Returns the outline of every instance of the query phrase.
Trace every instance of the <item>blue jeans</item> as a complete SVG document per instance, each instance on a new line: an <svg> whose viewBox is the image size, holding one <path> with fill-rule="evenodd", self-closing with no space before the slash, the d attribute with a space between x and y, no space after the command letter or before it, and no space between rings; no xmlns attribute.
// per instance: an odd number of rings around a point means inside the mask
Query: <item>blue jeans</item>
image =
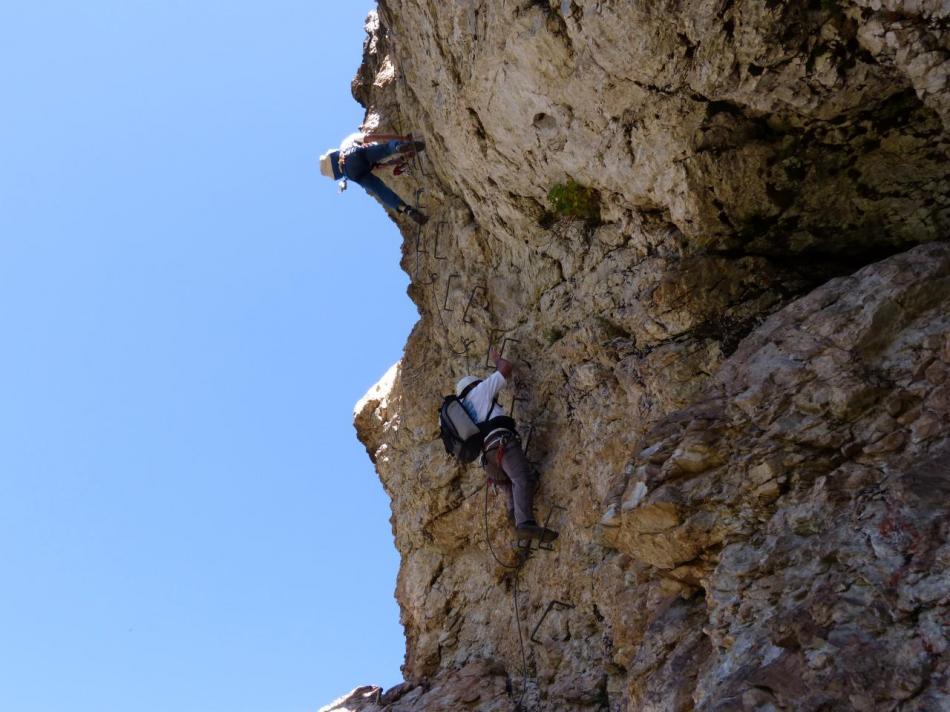
<svg viewBox="0 0 950 712"><path fill-rule="evenodd" d="M362 186L370 194L379 198L386 207L398 212L406 203L395 193L377 176L371 172L374 166L397 152L409 142L392 140L386 143L372 144L351 149L346 153L345 164L345 177Z"/></svg>

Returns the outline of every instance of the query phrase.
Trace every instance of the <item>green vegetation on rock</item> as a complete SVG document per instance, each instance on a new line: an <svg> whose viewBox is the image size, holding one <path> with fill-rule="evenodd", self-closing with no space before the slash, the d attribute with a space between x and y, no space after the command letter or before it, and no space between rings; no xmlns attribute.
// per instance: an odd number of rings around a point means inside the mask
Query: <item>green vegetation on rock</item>
<svg viewBox="0 0 950 712"><path fill-rule="evenodd" d="M600 193L595 189L581 185L572 179L568 179L567 183L560 183L553 186L548 193L548 199L555 218L579 219L595 225L600 223Z"/></svg>

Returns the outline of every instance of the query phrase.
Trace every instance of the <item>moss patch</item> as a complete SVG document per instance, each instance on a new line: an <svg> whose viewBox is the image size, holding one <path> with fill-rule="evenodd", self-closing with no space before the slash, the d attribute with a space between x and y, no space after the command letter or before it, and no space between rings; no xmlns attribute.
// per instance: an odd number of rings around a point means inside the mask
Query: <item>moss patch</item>
<svg viewBox="0 0 950 712"><path fill-rule="evenodd" d="M581 185L571 178L565 183L553 185L548 194L548 200L551 207L550 214L555 218L565 218L583 220L590 225L600 225L600 193L595 189Z"/></svg>

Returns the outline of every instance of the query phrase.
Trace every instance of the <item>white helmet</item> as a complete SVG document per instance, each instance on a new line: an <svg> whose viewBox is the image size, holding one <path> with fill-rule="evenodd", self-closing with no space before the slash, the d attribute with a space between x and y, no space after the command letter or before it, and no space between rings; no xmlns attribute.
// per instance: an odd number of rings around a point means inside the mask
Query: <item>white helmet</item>
<svg viewBox="0 0 950 712"><path fill-rule="evenodd" d="M457 382L455 392L457 397L461 397L462 392L471 384L481 380L471 375L466 375Z"/></svg>

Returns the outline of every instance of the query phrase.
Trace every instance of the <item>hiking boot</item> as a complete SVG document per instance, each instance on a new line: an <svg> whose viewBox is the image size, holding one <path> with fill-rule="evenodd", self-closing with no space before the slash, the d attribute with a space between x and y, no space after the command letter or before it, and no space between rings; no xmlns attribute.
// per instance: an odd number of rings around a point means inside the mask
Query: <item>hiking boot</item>
<svg viewBox="0 0 950 712"><path fill-rule="evenodd" d="M538 525L534 520L528 520L523 523L515 527L515 531L519 537L535 539L539 539L544 543L552 542L559 536L558 532Z"/></svg>
<svg viewBox="0 0 950 712"><path fill-rule="evenodd" d="M402 212L410 218L420 226L425 225L429 218L419 211L414 208L407 206Z"/></svg>

